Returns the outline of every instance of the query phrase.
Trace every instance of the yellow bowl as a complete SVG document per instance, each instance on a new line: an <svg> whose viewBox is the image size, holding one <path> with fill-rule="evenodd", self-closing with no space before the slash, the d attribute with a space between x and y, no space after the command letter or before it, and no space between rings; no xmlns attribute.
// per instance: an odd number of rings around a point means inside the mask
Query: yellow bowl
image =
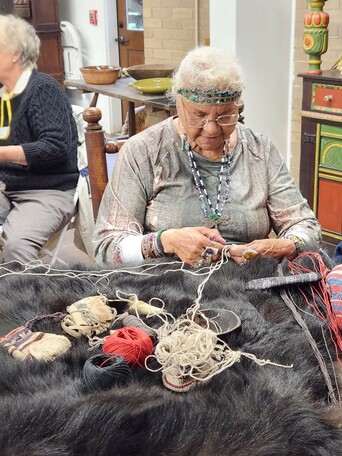
<svg viewBox="0 0 342 456"><path fill-rule="evenodd" d="M142 79L129 84L133 87L138 91L142 93L152 94L157 93L161 94L165 92L172 87L172 79L168 78L151 78L149 79Z"/></svg>
<svg viewBox="0 0 342 456"><path fill-rule="evenodd" d="M116 67L104 65L97 66L91 66L79 68L86 83L91 84L109 84L114 83L119 76L121 71L120 67Z"/></svg>

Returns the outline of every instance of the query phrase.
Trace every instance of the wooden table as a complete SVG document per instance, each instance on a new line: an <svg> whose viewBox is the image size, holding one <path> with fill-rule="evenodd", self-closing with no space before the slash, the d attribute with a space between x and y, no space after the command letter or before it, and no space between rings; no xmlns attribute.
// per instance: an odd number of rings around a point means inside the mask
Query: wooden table
<svg viewBox="0 0 342 456"><path fill-rule="evenodd" d="M76 88L86 93L94 93L90 106L92 107L96 106L99 93L100 94L128 101L129 131L129 136L136 134L135 113L135 103L141 103L153 112L162 110L167 112L170 116L176 113L175 103L163 94L143 94L139 92L128 84L135 81L133 78L124 77L116 80L116 82L112 84L102 85L88 84L82 79L66 79L64 82L65 87L70 88Z"/></svg>

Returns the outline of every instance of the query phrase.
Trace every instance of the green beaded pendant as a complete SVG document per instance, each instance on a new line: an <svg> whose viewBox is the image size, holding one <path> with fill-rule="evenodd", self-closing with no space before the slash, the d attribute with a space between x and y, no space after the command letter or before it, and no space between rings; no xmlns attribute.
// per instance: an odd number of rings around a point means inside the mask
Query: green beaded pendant
<svg viewBox="0 0 342 456"><path fill-rule="evenodd" d="M228 217L223 215L219 215L215 213L211 213L205 221L203 225L209 228L214 228L218 226L219 225L228 225Z"/></svg>

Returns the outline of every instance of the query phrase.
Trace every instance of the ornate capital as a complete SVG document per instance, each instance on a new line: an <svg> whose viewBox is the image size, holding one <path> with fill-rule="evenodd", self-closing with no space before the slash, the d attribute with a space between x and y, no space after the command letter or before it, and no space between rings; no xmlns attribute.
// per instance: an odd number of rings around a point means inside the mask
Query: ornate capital
<svg viewBox="0 0 342 456"><path fill-rule="evenodd" d="M308 73L319 74L322 72L320 66L322 62L320 56L327 51L328 45L328 33L329 15L322 10L327 0L307 0L311 8L311 11L306 13L304 19L304 25L303 48L304 52L309 55L309 68Z"/></svg>

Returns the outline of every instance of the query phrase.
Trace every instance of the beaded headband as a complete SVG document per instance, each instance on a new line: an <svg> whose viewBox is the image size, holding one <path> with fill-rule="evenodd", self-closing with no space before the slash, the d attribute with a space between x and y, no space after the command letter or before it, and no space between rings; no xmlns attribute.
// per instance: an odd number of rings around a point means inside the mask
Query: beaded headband
<svg viewBox="0 0 342 456"><path fill-rule="evenodd" d="M202 88L186 88L182 87L177 90L177 93L183 96L193 103L214 104L227 103L235 101L240 97L242 92L241 90L229 89L221 91L215 88L210 88L206 89Z"/></svg>

